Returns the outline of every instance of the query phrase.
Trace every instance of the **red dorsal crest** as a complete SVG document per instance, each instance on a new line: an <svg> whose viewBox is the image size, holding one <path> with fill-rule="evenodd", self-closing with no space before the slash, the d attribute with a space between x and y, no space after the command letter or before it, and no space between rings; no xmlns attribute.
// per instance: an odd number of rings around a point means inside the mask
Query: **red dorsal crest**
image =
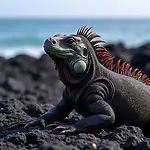
<svg viewBox="0 0 150 150"><path fill-rule="evenodd" d="M91 44L96 54L97 58L101 64L102 64L107 68L117 73L126 75L134 78L141 81L147 85L150 85L150 80L147 76L146 74L142 74L140 70L136 68L137 69L133 69L130 65L129 63L123 62L123 64L120 58L115 64L114 62L114 58L110 53L105 47L99 45L99 43L104 42L106 41L100 40L94 40L92 39L98 38L102 37L101 36L91 31L92 27L86 28L88 27L84 26L80 28L79 28L77 32L77 35L81 35L88 39L88 40Z"/></svg>

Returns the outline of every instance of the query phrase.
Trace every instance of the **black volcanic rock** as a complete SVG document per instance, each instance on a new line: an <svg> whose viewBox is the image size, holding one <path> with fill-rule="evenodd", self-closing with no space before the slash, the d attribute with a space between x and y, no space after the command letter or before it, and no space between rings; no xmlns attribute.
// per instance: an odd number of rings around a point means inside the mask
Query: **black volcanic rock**
<svg viewBox="0 0 150 150"><path fill-rule="evenodd" d="M17 80L10 77L7 79L2 83L1 84L2 87L6 90L14 92L18 92L23 93L25 90L25 86L23 82Z"/></svg>
<svg viewBox="0 0 150 150"><path fill-rule="evenodd" d="M131 64L135 67L139 68L140 69L150 77L150 72L149 68L150 60L150 43L146 43L148 44L145 44L133 50L134 52L134 54L131 60Z"/></svg>
<svg viewBox="0 0 150 150"><path fill-rule="evenodd" d="M8 59L0 57L0 70L1 68L0 77L0 150L9 150L15 149L24 150L28 149L39 150L54 150L65 149L76 150L81 149L90 150L94 149L92 144L95 143L97 147L97 150L146 150L150 149L150 140L149 135L144 136L144 135L141 129L137 127L123 125L112 129L102 130L97 133L89 133L87 134L83 133L72 135L60 135L54 134L50 128L44 129L40 127L36 127L28 129L20 128L12 128L11 131L8 127L11 125L24 120L36 119L38 117L58 103L61 98L62 93L64 86L58 79L56 70L52 60L48 56L44 54L39 58L35 58L31 56L23 55L19 55L15 57ZM121 57L124 60L131 63L133 66L138 67L148 74L150 77L150 44L148 43L136 48L127 49L123 43L117 44L110 44L105 46L112 54L112 55L116 56L116 60ZM83 117L74 111L63 121L66 123L71 124L75 123Z"/></svg>
<svg viewBox="0 0 150 150"><path fill-rule="evenodd" d="M125 46L123 43L120 43L116 44L109 44L104 47L107 49L114 57L115 55L116 60L120 59L120 58L125 61L128 62L130 62L132 55L129 51Z"/></svg>

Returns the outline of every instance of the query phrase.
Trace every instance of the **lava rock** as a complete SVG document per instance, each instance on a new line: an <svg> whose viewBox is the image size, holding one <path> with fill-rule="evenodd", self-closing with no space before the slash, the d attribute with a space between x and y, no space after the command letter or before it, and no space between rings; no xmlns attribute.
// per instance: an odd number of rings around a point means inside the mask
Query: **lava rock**
<svg viewBox="0 0 150 150"><path fill-rule="evenodd" d="M134 54L131 60L131 65L135 67L140 69L150 77L149 66L148 64L150 63L150 43L146 43L148 44L145 44L139 47L134 49L133 52L134 50Z"/></svg>
<svg viewBox="0 0 150 150"><path fill-rule="evenodd" d="M58 143L54 144L44 144L42 145L37 149L34 150L79 150L79 149L71 145L69 146L65 145L61 143Z"/></svg>
<svg viewBox="0 0 150 150"><path fill-rule="evenodd" d="M140 128L132 126L127 126L123 125L119 127L118 127L110 133L105 136L106 140L107 138L112 141L117 141L123 149L124 148L131 148L135 147L140 143L144 141L144 137L143 132Z"/></svg>
<svg viewBox="0 0 150 150"><path fill-rule="evenodd" d="M19 92L23 93L25 90L25 84L24 86L23 82L17 80L10 77L11 78L9 78L5 81L2 83L1 84L2 87L6 90L12 91L15 92Z"/></svg>
<svg viewBox="0 0 150 150"><path fill-rule="evenodd" d="M34 117L39 117L43 112L39 105L35 104L32 104L28 105L24 108L23 109L29 116Z"/></svg>
<svg viewBox="0 0 150 150"><path fill-rule="evenodd" d="M19 132L16 134L8 135L6 139L5 140L10 142L16 145L24 145L27 141L26 137L24 133L19 133Z"/></svg>
<svg viewBox="0 0 150 150"><path fill-rule="evenodd" d="M51 128L43 128L37 126L29 129L22 126L14 127L10 126L19 122L37 119L39 116L53 107L58 103L62 96L62 92L64 88L64 86L58 79L56 70L52 60L48 56L44 54L39 58L34 58L30 56L24 55L19 55L15 57L8 59L0 57L0 70L1 68L0 77L0 150L25 149L42 150L55 149L53 150L66 149L71 149L75 150L82 149L89 150L93 149L93 144L97 146L96 150L119 150L123 149L128 150L146 150L150 149L150 140L149 135L145 136L140 128L132 126L127 126L125 125L119 126L114 129L102 129L101 132L88 134L83 133L72 135L59 135L55 134ZM150 78L150 60L149 58L150 44L148 43L136 48L127 49L123 43L115 44L106 45L106 47L116 58L116 62L119 57L129 62L131 58L131 65L138 67L148 74ZM82 118L84 118L74 111L72 111L68 117L62 123L73 124Z"/></svg>

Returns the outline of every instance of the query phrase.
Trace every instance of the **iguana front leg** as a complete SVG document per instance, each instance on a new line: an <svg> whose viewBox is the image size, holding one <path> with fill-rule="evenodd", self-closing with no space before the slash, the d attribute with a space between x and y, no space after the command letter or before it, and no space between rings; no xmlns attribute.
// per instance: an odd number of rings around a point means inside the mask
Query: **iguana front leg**
<svg viewBox="0 0 150 150"><path fill-rule="evenodd" d="M56 107L54 107L47 112L41 116L36 120L34 120L24 121L16 124L9 127L10 129L15 128L22 127L22 126L26 128L28 127L41 126L45 127L46 126L55 122L57 122L61 121L66 117L67 117L72 110L73 110L73 106L71 105L70 101L68 101L65 99L64 99L60 101Z"/></svg>
<svg viewBox="0 0 150 150"><path fill-rule="evenodd" d="M115 115L113 110L109 104L103 100L99 100L97 101L93 100L96 101L91 103L87 106L90 114L90 116L81 120L79 120L76 124L69 126L63 125L65 126L59 126L54 129L54 131L55 131L59 130L61 135L61 133L72 133L85 132L94 131L98 131L103 128L105 128L113 124L115 120ZM91 95L89 98L89 99L93 99L95 97ZM98 97L100 96L96 96L96 100Z"/></svg>

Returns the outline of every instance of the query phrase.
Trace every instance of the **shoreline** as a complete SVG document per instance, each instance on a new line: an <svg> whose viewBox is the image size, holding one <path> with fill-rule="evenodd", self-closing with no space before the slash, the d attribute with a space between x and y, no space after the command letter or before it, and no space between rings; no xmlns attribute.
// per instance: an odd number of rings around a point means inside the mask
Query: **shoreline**
<svg viewBox="0 0 150 150"><path fill-rule="evenodd" d="M21 46L21 45L17 47L1 47L0 50L0 57L5 57L7 59L12 58L18 55L28 55L36 58L40 58L43 54L45 54L43 47L44 46ZM150 41L146 41L138 44L137 45L133 45L127 46L128 45L121 41L119 42L107 42L109 43L105 42L108 44L103 44L101 45L107 48L108 47L116 47L117 49L117 45L122 45L122 48L119 50L123 50L126 49L126 52L131 53L134 51L136 51L141 48L141 47L150 43ZM112 51L111 48L110 51Z"/></svg>

